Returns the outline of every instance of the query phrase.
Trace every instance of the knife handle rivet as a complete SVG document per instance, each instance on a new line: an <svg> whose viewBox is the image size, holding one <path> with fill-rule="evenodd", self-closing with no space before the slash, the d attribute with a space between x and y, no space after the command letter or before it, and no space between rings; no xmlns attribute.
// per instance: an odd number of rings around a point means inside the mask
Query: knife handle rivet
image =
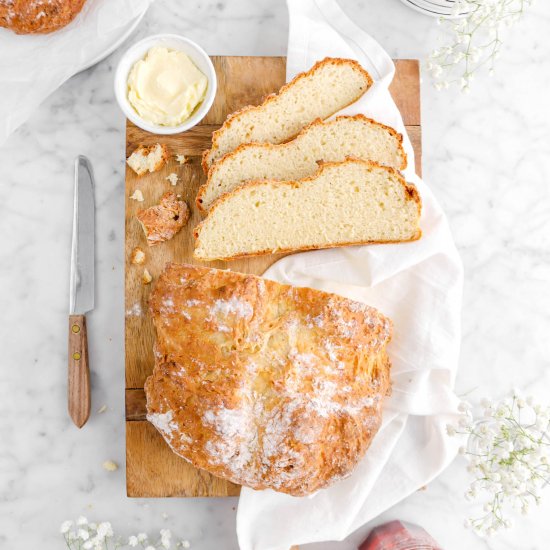
<svg viewBox="0 0 550 550"><path fill-rule="evenodd" d="M80 332L80 328L79 325L75 324L72 327L72 332L75 333L75 334Z"/></svg>
<svg viewBox="0 0 550 550"><path fill-rule="evenodd" d="M73 359L78 361L79 360L81 359L81 354L79 352L75 352L73 355Z"/></svg>

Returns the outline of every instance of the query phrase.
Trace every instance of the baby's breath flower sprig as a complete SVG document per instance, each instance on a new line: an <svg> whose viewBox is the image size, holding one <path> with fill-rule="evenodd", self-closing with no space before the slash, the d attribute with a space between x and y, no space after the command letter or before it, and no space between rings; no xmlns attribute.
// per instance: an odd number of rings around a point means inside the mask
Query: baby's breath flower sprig
<svg viewBox="0 0 550 550"><path fill-rule="evenodd" d="M121 537L115 537L112 527L110 522L90 523L84 516L80 516L76 521L68 520L61 523L60 532L64 538L68 550L117 550L125 548L140 548L146 550L167 550L171 548L171 532L167 529L161 529L158 538L150 540L146 533L140 533L129 537L125 543ZM191 547L188 540L180 540L173 547L187 549Z"/></svg>
<svg viewBox="0 0 550 550"><path fill-rule="evenodd" d="M487 67L490 77L494 74L495 62L500 55L503 30L511 26L520 20L526 9L535 0L454 0L453 15L466 14L462 19L439 19L439 23L445 28L446 32L443 37L447 44L434 50L425 64L425 68L433 78L436 89L446 89L455 84L460 86L463 92L468 93L475 73L483 67Z"/></svg>
<svg viewBox="0 0 550 550"><path fill-rule="evenodd" d="M550 408L536 403L532 397L524 398L515 390L511 397L495 402L486 398L481 400L482 417L474 420L469 402L462 402L459 409L462 414L458 426L447 425L448 435L468 435L468 443L458 451L468 460L467 470L474 478L465 494L467 500L472 501L479 497L483 499L483 512L479 517L466 519L465 524L481 536L493 536L498 530L512 527L511 509L519 509L523 515L528 513L530 505L540 503L542 489L550 483Z"/></svg>

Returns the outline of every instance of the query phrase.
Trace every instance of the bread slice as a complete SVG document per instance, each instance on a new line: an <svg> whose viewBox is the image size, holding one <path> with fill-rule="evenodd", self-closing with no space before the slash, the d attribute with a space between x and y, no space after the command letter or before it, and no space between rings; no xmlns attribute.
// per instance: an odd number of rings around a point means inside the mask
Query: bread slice
<svg viewBox="0 0 550 550"><path fill-rule="evenodd" d="M156 144L148 147L141 144L131 155L127 160L128 166L139 176L141 176L148 172L151 173L157 171L167 162L168 156L168 151L166 145Z"/></svg>
<svg viewBox="0 0 550 550"><path fill-rule="evenodd" d="M283 86L278 93L268 96L260 106L249 106L229 116L220 129L213 133L212 148L203 154L203 167L205 171L217 160L243 143L257 142L262 143L281 143L294 137L306 126L318 118L325 119L359 99L372 85L372 79L359 63L349 59L327 58L315 64L308 72L299 74L289 83Z"/></svg>
<svg viewBox="0 0 550 550"><path fill-rule="evenodd" d="M342 116L328 122L317 120L307 127L292 141L277 145L264 143L244 144L215 163L209 170L207 182L200 187L197 197L197 207L202 210L207 210L217 198L248 181L267 179L284 181L300 179L313 175L318 169L320 161L331 162L339 162L351 157L372 161L398 169L405 169L407 162L402 143L402 136L393 129L362 115Z"/></svg>
<svg viewBox="0 0 550 550"><path fill-rule="evenodd" d="M208 261L218 259L228 260L245 256L359 244L407 241L418 239L421 234L419 224L421 201L416 188L405 181L401 174L394 169L363 160L349 159L343 162L323 164L316 175L302 180L281 182L261 181L248 183L223 196L212 206L207 217L195 228L196 246L194 253L195 258Z"/></svg>

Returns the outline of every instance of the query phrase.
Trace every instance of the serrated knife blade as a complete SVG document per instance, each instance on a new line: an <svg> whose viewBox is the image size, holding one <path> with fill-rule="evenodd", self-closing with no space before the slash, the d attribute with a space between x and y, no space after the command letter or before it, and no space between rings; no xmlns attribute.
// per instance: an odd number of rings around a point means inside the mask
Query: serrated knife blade
<svg viewBox="0 0 550 550"><path fill-rule="evenodd" d="M95 212L93 171L89 160L83 156L79 156L75 159L74 186L74 210L72 240L70 274L69 323L68 380L68 407L70 416L77 427L82 427L90 416L91 400L86 319L85 314L94 308L95 280Z"/></svg>
<svg viewBox="0 0 550 550"><path fill-rule="evenodd" d="M94 294L95 236L95 211L93 174L91 164L85 156L78 156L75 160L74 209L70 272L70 314L83 314L93 309L94 305Z"/></svg>

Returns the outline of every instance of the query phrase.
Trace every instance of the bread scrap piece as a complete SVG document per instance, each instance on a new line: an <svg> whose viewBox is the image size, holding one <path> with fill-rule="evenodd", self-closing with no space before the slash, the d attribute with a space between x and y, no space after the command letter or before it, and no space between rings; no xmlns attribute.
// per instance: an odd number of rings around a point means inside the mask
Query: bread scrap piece
<svg viewBox="0 0 550 550"><path fill-rule="evenodd" d="M318 118L325 119L359 99L372 85L372 79L356 60L336 58L326 58L314 65L309 71L299 74L289 83L284 85L278 93L268 96L261 105L247 107L230 115L219 130L213 132L212 148L203 154L203 167L206 172L211 165L227 153L235 149L243 143L281 143L294 137L306 126Z"/></svg>
<svg viewBox="0 0 550 550"><path fill-rule="evenodd" d="M175 193L171 192L167 192L162 197L159 204L138 212L136 216L144 231L149 246L153 246L170 239L186 224L189 218L189 210L186 203L178 200Z"/></svg>
<svg viewBox="0 0 550 550"><path fill-rule="evenodd" d="M146 256L142 249L138 247L135 247L132 251L130 256L130 260L132 264L139 265L143 264L145 262Z"/></svg>
<svg viewBox="0 0 550 550"><path fill-rule="evenodd" d="M367 161L350 159L343 162L324 164L314 176L296 181L262 181L248 183L221 197L212 207L207 216L194 230L196 239L194 257L201 260L223 259L228 260L246 256L301 250L327 248L357 244L384 243L416 240L422 235L419 227L421 200L415 187L407 183L398 171Z"/></svg>
<svg viewBox="0 0 550 550"><path fill-rule="evenodd" d="M70 23L80 12L86 0L0 0L0 27L5 27L13 31L17 34L50 33L60 29Z"/></svg>
<svg viewBox="0 0 550 550"><path fill-rule="evenodd" d="M162 144L154 144L156 145L148 146L140 145L130 156L127 160L127 164L139 176L157 171L167 162L168 156L168 151L166 145Z"/></svg>
<svg viewBox="0 0 550 550"><path fill-rule="evenodd" d="M383 400L390 390L390 363L385 350L392 333L391 321L370 306L335 295L307 288L292 287L250 275L195 266L169 264L157 281L150 299L150 309L157 335L154 372L146 381L147 418L158 430L175 453L212 474L255 489L269 488L296 496L307 495L349 475L365 453L380 425Z"/></svg>
<svg viewBox="0 0 550 550"><path fill-rule="evenodd" d="M372 161L401 170L405 168L407 163L402 143L402 135L391 128L361 115L354 116L342 116L328 122L317 120L307 127L292 141L276 145L266 143L242 144L217 162L209 169L207 182L200 187L197 197L197 206L202 210L206 210L223 194L233 190L248 181L268 179L273 180L292 180L301 179L312 175L318 170L320 161L329 162L343 161L350 157Z"/></svg>

